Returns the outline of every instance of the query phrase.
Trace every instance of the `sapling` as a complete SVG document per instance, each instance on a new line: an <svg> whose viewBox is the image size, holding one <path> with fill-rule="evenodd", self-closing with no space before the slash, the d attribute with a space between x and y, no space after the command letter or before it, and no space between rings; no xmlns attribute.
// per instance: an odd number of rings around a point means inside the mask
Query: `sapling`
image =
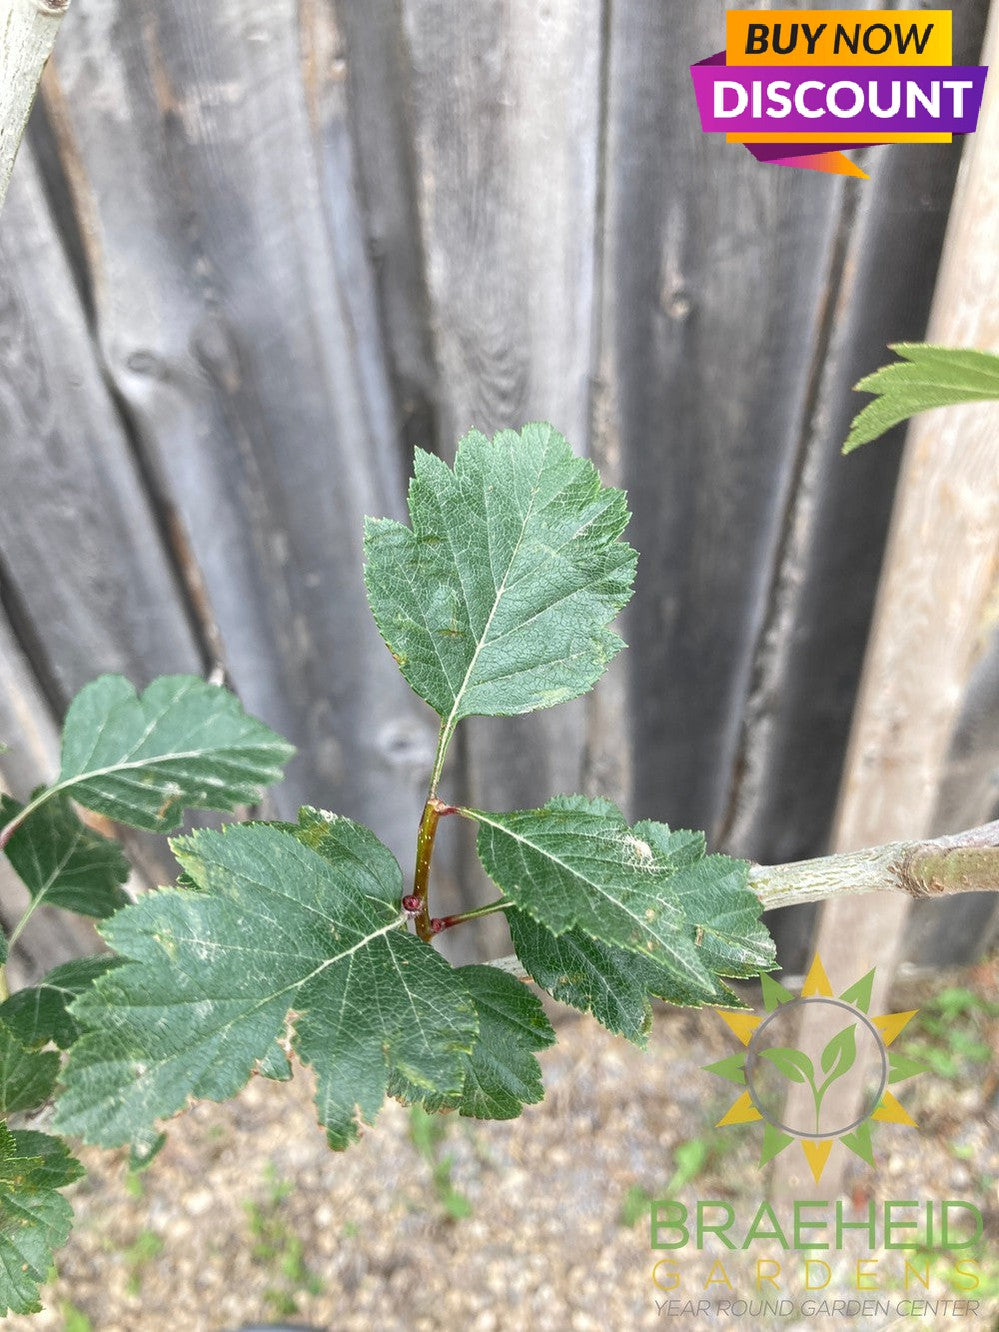
<svg viewBox="0 0 999 1332"><path fill-rule="evenodd" d="M453 468L418 450L408 499L411 524L367 519L365 577L372 614L403 675L441 719L410 882L374 832L346 817L304 806L295 821L229 822L222 830L199 829L170 841L180 869L176 884L129 901L124 888L129 866L118 844L93 829L77 811L161 834L179 828L185 810L233 810L254 803L278 780L293 748L254 718L225 689L188 676L161 677L140 694L124 678L104 675L80 691L65 716L59 775L22 804L3 796L0 842L30 896L11 943L40 904L97 918L108 952L67 963L0 1003L0 1312L39 1309L38 1290L72 1220L62 1190L82 1172L59 1135L109 1147L130 1146L134 1166L150 1161L164 1139L161 1124L196 1099L227 1100L254 1075L288 1079L293 1060L313 1067L317 1113L332 1148L347 1148L388 1097L484 1120L514 1117L543 1097L538 1055L556 1034L526 980L643 1045L651 1024L651 999L689 1006L742 1006L727 980L756 976L776 965L760 906L871 884L919 893L966 883L993 830L965 835L964 840L883 848L863 863L834 858L808 865L764 869L708 850L703 835L648 820L633 825L607 800L557 794L541 809L473 810L440 795L445 761L459 723L470 716L510 716L547 708L589 691L624 644L609 626L631 595L636 553L622 539L628 517L624 493L602 486L594 466L574 455L565 440L547 424L487 438L472 430L459 444ZM478 856L498 894L477 907L444 917L433 914L431 891L434 841L441 818L461 818L476 824ZM434 945L435 936L494 912L505 912L516 956L452 967ZM42 1110L52 1133L31 1126Z"/></svg>

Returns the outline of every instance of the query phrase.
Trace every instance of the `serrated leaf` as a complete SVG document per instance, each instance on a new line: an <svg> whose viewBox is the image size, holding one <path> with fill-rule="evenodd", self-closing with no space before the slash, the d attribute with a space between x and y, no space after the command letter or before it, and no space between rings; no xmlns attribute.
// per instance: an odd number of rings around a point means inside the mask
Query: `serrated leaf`
<svg viewBox="0 0 999 1332"><path fill-rule="evenodd" d="M243 710L237 698L226 689L187 675L159 677L139 697L131 684L121 676L104 675L85 687L73 700L64 724L61 768L55 790L64 791L85 807L132 826L163 832L177 828L185 809L232 810L236 805L255 802L282 774L282 768L295 749Z"/></svg>
<svg viewBox="0 0 999 1332"><path fill-rule="evenodd" d="M401 869L391 851L365 826L342 816L308 806L300 807L297 823L273 823L269 825L287 830L298 840L331 862L342 865L352 863L356 885L362 892L397 906L401 899L403 882Z"/></svg>
<svg viewBox="0 0 999 1332"><path fill-rule="evenodd" d="M59 1140L35 1131L12 1131L0 1123L0 1316L40 1312L38 1289L48 1276L54 1253L68 1238L73 1213L67 1201L56 1191L80 1177L82 1169Z"/></svg>
<svg viewBox="0 0 999 1332"><path fill-rule="evenodd" d="M0 1005L0 1021L6 1023L19 1041L27 1047L43 1045L51 1041L61 1049L67 1049L80 1035L80 1026L69 1012L69 1006L97 977L118 963L110 953L98 956L72 960L53 969L37 984L18 991Z"/></svg>
<svg viewBox="0 0 999 1332"><path fill-rule="evenodd" d="M30 814L11 836L6 847L6 855L36 903L62 908L96 918L106 917L130 900L122 886L128 879L130 867L119 845L85 826L73 810L68 797L54 794ZM20 814L23 807L8 796L0 798L0 826L6 826Z"/></svg>
<svg viewBox="0 0 999 1332"><path fill-rule="evenodd" d="M235 1094L293 1021L295 1051L316 1069L319 1117L333 1146L344 1147L358 1134L357 1119L374 1120L393 1071L431 1092L454 1093L463 1085L463 1055L472 1049L476 1033L475 1009L455 972L432 948L405 932L400 907L367 892L369 882L352 855L326 858L283 828L261 825L231 825L221 832L202 830L173 842L179 862L198 887L150 893L101 927L110 945L128 961L100 977L71 1010L88 1029L72 1048L63 1076L65 1088L56 1108L58 1129L107 1146L125 1144L184 1106L189 1097L223 1100Z"/></svg>
<svg viewBox="0 0 999 1332"><path fill-rule="evenodd" d="M659 831L655 846L632 832L621 813L604 801L593 803L579 797L558 797L539 810L499 814L476 810L463 811L478 821L477 851L484 868L513 903L556 936L576 929L600 942L650 957L669 972L675 983L701 1003L714 1002L716 982L699 955L694 929L687 921L676 890L684 877L701 870L705 860L696 858L700 844L692 834Z"/></svg>
<svg viewBox="0 0 999 1332"><path fill-rule="evenodd" d="M439 458L417 449L409 495L412 529L390 519L365 520L365 578L374 619L408 682L442 717L448 734L464 716L517 715L575 698L590 689L623 644L607 626L631 595L636 555L620 538L628 519L624 492L602 487L593 464L575 456L563 437L549 425L536 423L488 438L473 429L459 444L453 471Z"/></svg>
<svg viewBox="0 0 999 1332"><path fill-rule="evenodd" d="M999 400L999 355L974 350L945 348L921 344L899 343L890 347L903 359L883 367L861 380L855 387L856 391L880 395L856 416L843 449L845 454L881 436L894 426L918 413L932 408L976 401Z"/></svg>
<svg viewBox="0 0 999 1332"><path fill-rule="evenodd" d="M505 1119L518 1117L525 1105L540 1102L544 1094L541 1070L534 1053L553 1044L556 1036L538 999L518 980L492 966L472 964L458 968L458 975L473 1000L478 1018L479 1035L472 1053L464 1057L465 1071L461 1092L450 1096L423 1094L399 1080L389 1091L407 1100L419 1100L428 1112L456 1108L462 1116L481 1119Z"/></svg>
<svg viewBox="0 0 999 1332"><path fill-rule="evenodd" d="M514 948L522 965L536 983L556 1000L591 1014L607 1028L644 1048L652 1023L651 997L681 1006L717 1005L727 1007L745 1007L725 985L716 981L714 991L708 998L702 988L689 989L666 968L647 957L597 941L575 928L557 936L524 913L510 909L506 914Z"/></svg>
<svg viewBox="0 0 999 1332"><path fill-rule="evenodd" d="M60 1057L56 1051L41 1051L29 1049L18 1040L11 1029L0 1021L0 1116L35 1109L45 1103L52 1094L59 1073Z"/></svg>
<svg viewBox="0 0 999 1332"><path fill-rule="evenodd" d="M643 821L634 825L633 834L648 844L658 856L671 857L679 870L672 882L672 891L681 907L702 962L715 976L753 978L776 964L775 944L761 918L762 907L759 900L749 887L749 867L747 862L718 854L706 855L703 834L671 831L663 822ZM689 853L681 863L677 850L678 838L690 838Z"/></svg>

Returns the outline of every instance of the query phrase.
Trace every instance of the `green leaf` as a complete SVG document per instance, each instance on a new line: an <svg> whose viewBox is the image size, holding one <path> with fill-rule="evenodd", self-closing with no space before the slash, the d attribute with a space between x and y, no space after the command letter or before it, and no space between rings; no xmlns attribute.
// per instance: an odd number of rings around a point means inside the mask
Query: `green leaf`
<svg viewBox="0 0 999 1332"><path fill-rule="evenodd" d="M67 1241L72 1219L72 1209L56 1190L78 1179L84 1171L59 1140L35 1131L12 1131L0 1123L0 1316L39 1312L38 1287L49 1277L54 1251Z"/></svg>
<svg viewBox="0 0 999 1332"><path fill-rule="evenodd" d="M751 978L776 965L776 946L761 919L761 903L749 887L748 863L719 854L707 855L703 833L673 832L662 822L643 821L634 825L633 834L648 844L658 856L676 859L678 838L687 838L689 851L671 885L697 945L701 961L717 976Z"/></svg>
<svg viewBox="0 0 999 1332"><path fill-rule="evenodd" d="M557 937L576 930L600 943L648 956L664 974L660 985L685 1004L719 1003L718 985L712 968L731 974L753 974L772 961L772 946L758 924L760 906L747 887L748 866L725 857L705 855L701 834L671 831L661 824L641 824L630 830L621 812L605 801L588 801L581 797L557 797L540 810L495 814L477 810L463 811L480 822L476 848L485 869L516 906ZM748 944L742 944L730 932L738 926L748 931ZM601 967L606 959L590 957L586 968ZM609 959L618 975L624 963Z"/></svg>
<svg viewBox="0 0 999 1332"><path fill-rule="evenodd" d="M129 875L130 867L119 845L86 827L74 812L68 798L55 794L34 810L12 834L5 853L35 902L98 918L106 917L130 900L122 887ZM5 826L21 814L22 806L7 796L0 798L0 826ZM33 793L33 799L42 794L40 790Z"/></svg>
<svg viewBox="0 0 999 1332"><path fill-rule="evenodd" d="M308 806L300 807L297 824L277 822L267 825L281 828L334 864L351 865L356 887L366 894L398 907L403 891L402 871L393 855L368 827L342 816Z"/></svg>
<svg viewBox="0 0 999 1332"><path fill-rule="evenodd" d="M705 998L703 990L685 987L670 970L647 957L601 943L575 928L557 936L523 912L510 909L506 915L517 957L535 982L558 1001L590 1013L607 1028L644 1048L652 1023L651 997L682 1006L699 1006L705 1002L726 1007L744 1007L724 985L717 983L712 998Z"/></svg>
<svg viewBox="0 0 999 1332"><path fill-rule="evenodd" d="M861 380L855 390L880 395L860 412L854 420L842 453L848 453L882 435L894 426L926 409L969 402L999 400L999 356L981 351L937 347L924 344L898 343L890 347L903 359L883 367Z"/></svg>
<svg viewBox="0 0 999 1332"><path fill-rule="evenodd" d="M390 519L365 520L366 584L373 615L406 680L443 718L448 734L463 717L521 714L575 698L590 689L623 644L607 626L630 597L637 555L620 538L629 517L623 492L602 487L593 464L574 456L564 438L549 425L536 423L488 438L473 429L459 444L453 471L439 458L417 449L409 498L412 530Z"/></svg>
<svg viewBox="0 0 999 1332"><path fill-rule="evenodd" d="M44 1045L50 1041L65 1051L80 1035L80 1026L69 1011L69 1006L97 977L117 964L118 959L108 954L69 961L53 969L36 985L19 990L0 1005L0 1020L7 1025L22 1044L28 1047Z"/></svg>
<svg viewBox="0 0 999 1332"><path fill-rule="evenodd" d="M124 677L103 675L80 691L69 708L63 732L61 770L54 790L70 793L77 802L122 823L163 833L177 827L186 808L227 810L259 799L264 789L280 779L284 763L294 754L294 748L244 711L236 697L227 690L191 676L165 676L153 681L140 697Z"/></svg>
<svg viewBox="0 0 999 1332"><path fill-rule="evenodd" d="M856 1060L855 1024L851 1024L831 1038L821 1053L820 1061L823 1072L828 1075L823 1086L825 1087L846 1074L853 1066Z"/></svg>
<svg viewBox="0 0 999 1332"><path fill-rule="evenodd" d="M18 1041L11 1029L0 1021L0 1116L35 1109L45 1103L52 1094L59 1073L60 1059L58 1052L30 1050Z"/></svg>
<svg viewBox="0 0 999 1332"><path fill-rule="evenodd" d="M774 1047L760 1053L759 1058L765 1059L772 1063L783 1076L796 1083L812 1083L814 1079L814 1068L811 1060L806 1054L792 1048Z"/></svg>
<svg viewBox="0 0 999 1332"><path fill-rule="evenodd" d="M55 1122L61 1131L112 1147L149 1132L154 1121L182 1109L189 1097L227 1100L243 1086L259 1061L273 1073L272 1047L293 1021L295 1051L316 1069L319 1116L334 1147L344 1147L358 1135L358 1119L373 1121L393 1072L425 1090L450 1095L463 1087L464 1060L476 1037L475 1010L459 977L438 953L405 931L399 905L368 892L370 877L352 854L322 856L285 829L260 825L231 825L221 832L202 830L172 843L179 861L197 887L153 892L119 913L101 928L109 944L128 961L104 974L74 1003L71 1013L89 1029L70 1050ZM391 881L396 886L400 870L392 860Z"/></svg>
<svg viewBox="0 0 999 1332"><path fill-rule="evenodd" d="M458 975L473 1000L478 1018L479 1035L472 1053L464 1057L465 1069L462 1092L451 1096L421 1094L400 1081L390 1090L406 1100L419 1100L427 1111L434 1112L447 1108L457 1109L462 1116L483 1119L507 1119L519 1116L524 1105L542 1101L544 1093L540 1067L533 1053L554 1044L555 1034L538 999L517 979L490 965L470 965L458 968Z"/></svg>

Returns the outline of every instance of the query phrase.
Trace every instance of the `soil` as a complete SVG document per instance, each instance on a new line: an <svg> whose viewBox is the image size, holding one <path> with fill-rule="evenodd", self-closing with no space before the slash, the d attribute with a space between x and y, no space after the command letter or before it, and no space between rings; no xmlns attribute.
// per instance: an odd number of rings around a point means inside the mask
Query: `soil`
<svg viewBox="0 0 999 1332"><path fill-rule="evenodd" d="M37 1316L7 1319L12 1330L88 1332L217 1332L266 1321L341 1332L520 1329L585 1332L674 1327L688 1332L717 1327L954 1327L966 1332L994 1327L999 1303L999 1115L995 1069L978 1058L951 1078L925 1074L899 1092L920 1130L885 1124L876 1129L874 1169L850 1155L845 1189L850 1208L866 1208L868 1199L967 1199L983 1211L986 1227L979 1310L961 1317L942 1309L912 1319L900 1315L902 1255L881 1253L874 1292L853 1290L856 1255L867 1256L866 1244L834 1259L830 1286L812 1295L819 1307L807 1318L794 1291L800 1260L768 1248L785 1263L781 1294L794 1294L793 1314L750 1305L743 1314L718 1312L719 1297L758 1299L744 1255L683 1251L680 1288L667 1294L653 1284L647 1199L674 1195L691 1207L696 1198L728 1199L746 1224L768 1187L758 1164L760 1135L749 1127L712 1129L733 1099L733 1088L701 1068L739 1048L714 1013L661 1010L646 1054L609 1034L589 1019L558 1010L559 1043L543 1055L547 1099L510 1123L480 1123L446 1115L439 1141L429 1141L408 1110L391 1101L360 1143L344 1154L331 1153L314 1121L309 1074L299 1069L290 1085L255 1078L240 1097L227 1105L199 1104L170 1123L168 1142L147 1172L130 1176L125 1154L83 1150L88 1176L70 1192L77 1223ZM947 985L970 986L987 1001L999 1000L999 965L982 964L970 973L896 987L891 1008L913 1008ZM929 1295L917 1285L907 1297L956 1298L946 1263L933 1276ZM833 1298L891 1301L891 1314L832 1310ZM703 1287L721 1256L731 1286ZM689 1183L673 1177L679 1163L697 1172Z"/></svg>

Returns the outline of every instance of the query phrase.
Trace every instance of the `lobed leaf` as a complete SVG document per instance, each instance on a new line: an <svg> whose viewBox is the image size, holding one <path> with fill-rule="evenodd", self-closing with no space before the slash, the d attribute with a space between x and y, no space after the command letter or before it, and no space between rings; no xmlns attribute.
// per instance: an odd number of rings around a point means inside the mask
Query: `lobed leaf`
<svg viewBox="0 0 999 1332"><path fill-rule="evenodd" d="M636 555L620 538L628 519L624 493L603 487L592 464L575 456L564 438L549 425L536 423L488 438L473 429L459 444L453 470L437 457L417 449L409 495L412 529L390 519L365 519L365 578L373 617L407 681L441 716L449 733L464 716L518 715L574 698L590 689L623 644L607 626L631 595Z"/></svg>
<svg viewBox="0 0 999 1332"><path fill-rule="evenodd" d="M69 793L78 803L125 824L160 832L176 829L186 808L226 810L257 801L265 789L280 779L283 767L295 749L246 712L230 691L192 676L161 676L140 695L123 676L103 675L79 692L68 710L63 732L61 768L55 790Z"/></svg>
<svg viewBox="0 0 999 1332"><path fill-rule="evenodd" d="M575 928L557 936L522 911L509 910L506 914L516 955L533 980L556 1000L593 1015L605 1027L644 1048L652 1023L652 997L680 1006L699 1006L706 1004L731 1008L744 1006L728 988L717 980L710 996L700 987L688 987L672 970L645 956L600 942Z"/></svg>
<svg viewBox="0 0 999 1332"><path fill-rule="evenodd" d="M987 352L931 346L924 344L900 343L890 347L901 359L879 369L860 381L854 388L858 391L879 395L854 418L842 452L848 453L886 433L889 429L916 414L932 408L976 401L999 400L999 356Z"/></svg>
<svg viewBox="0 0 999 1332"><path fill-rule="evenodd" d="M74 812L68 797L55 794L31 812L15 830L5 847L8 858L36 903L63 908L87 916L105 918L130 900L123 887L131 870L119 844L86 827ZM0 826L6 826L21 813L23 807L7 795L0 798Z"/></svg>
<svg viewBox="0 0 999 1332"><path fill-rule="evenodd" d="M57 1190L75 1181L84 1171L59 1140L39 1132L23 1130L12 1131L0 1123L0 1316L40 1312L38 1288L48 1277L55 1251L67 1240L73 1215L71 1208Z"/></svg>
<svg viewBox="0 0 999 1332"><path fill-rule="evenodd" d="M570 934L568 943L556 947L521 927L521 939L549 973L565 961L563 989L592 1008L596 984L614 985L627 964L615 954L578 946L580 934L610 948L635 953L653 962L654 984L688 1004L719 1003L718 975L749 975L773 964L773 945L759 921L760 905L748 888L748 865L724 856L705 856L703 836L648 822L629 828L621 812L605 801L589 801L581 797L557 797L541 809L504 814L464 811L480 823L476 847L484 868L517 908L558 939ZM604 1013L635 1036L645 1028L645 999L638 1018L636 986L645 981L644 967L635 973L625 1014L616 1011L614 1001L595 999Z"/></svg>
<svg viewBox="0 0 999 1332"><path fill-rule="evenodd" d="M106 972L72 1005L71 1014L88 1029L69 1051L55 1123L60 1130L108 1146L148 1139L155 1121L181 1109L190 1097L224 1100L238 1092L256 1067L277 1072L275 1050L290 1024L296 1053L316 1069L318 1114L334 1147L344 1147L358 1135L358 1120L373 1121L393 1073L428 1091L449 1095L460 1091L477 1030L474 1006L456 973L438 953L404 930L404 917L387 896L398 884L399 867L386 853L361 867L351 849L338 851L330 839L322 855L284 827L230 824L223 832L201 830L173 842L177 858L196 887L152 892L101 927L107 942L128 961ZM345 820L331 822L342 846L375 840L372 834ZM371 894L371 869L381 863L392 880Z"/></svg>
<svg viewBox="0 0 999 1332"><path fill-rule="evenodd" d="M423 1093L397 1079L389 1091L405 1100L419 1100L428 1112L455 1108L462 1116L483 1119L506 1119L518 1117L526 1104L534 1104L543 1099L544 1089L536 1052L553 1044L556 1036L538 999L518 980L492 966L474 964L458 968L458 974L471 997L477 1013L479 1033L472 1053L463 1057L465 1068L461 1092L449 1096Z"/></svg>

